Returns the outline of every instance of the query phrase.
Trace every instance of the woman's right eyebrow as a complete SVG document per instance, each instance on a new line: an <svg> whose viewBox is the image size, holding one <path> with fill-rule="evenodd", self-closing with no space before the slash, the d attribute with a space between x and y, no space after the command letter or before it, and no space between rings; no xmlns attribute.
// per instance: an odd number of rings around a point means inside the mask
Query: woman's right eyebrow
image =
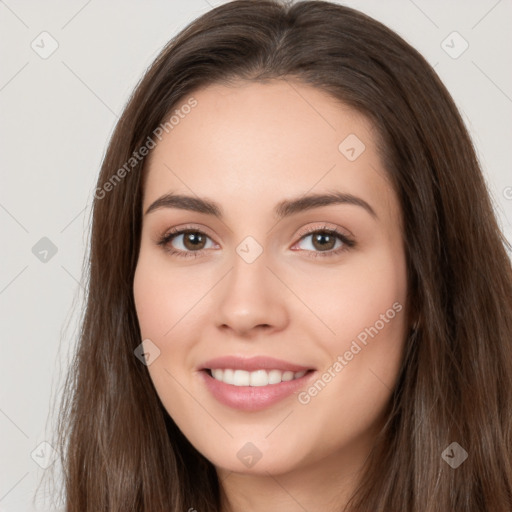
<svg viewBox="0 0 512 512"><path fill-rule="evenodd" d="M339 204L348 204L361 207L371 215L374 219L379 219L376 213L369 203L361 198L351 194L335 191L327 193L312 194L284 200L278 203L274 209L274 215L279 220L304 211L324 206ZM192 211L214 216L222 220L223 218L223 211L221 206L213 200L181 194L167 193L155 200L146 210L145 215L162 208L174 208Z"/></svg>

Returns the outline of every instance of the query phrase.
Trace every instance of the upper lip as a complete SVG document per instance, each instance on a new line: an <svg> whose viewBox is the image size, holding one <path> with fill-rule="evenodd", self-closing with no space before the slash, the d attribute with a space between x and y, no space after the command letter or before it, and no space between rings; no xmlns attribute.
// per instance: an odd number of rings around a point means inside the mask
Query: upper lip
<svg viewBox="0 0 512 512"><path fill-rule="evenodd" d="M214 369L238 369L248 371L255 371L261 369L271 370L273 369L296 372L311 370L312 368L289 362L271 357L263 356L246 357L234 356L223 356L206 361L199 366L199 370Z"/></svg>

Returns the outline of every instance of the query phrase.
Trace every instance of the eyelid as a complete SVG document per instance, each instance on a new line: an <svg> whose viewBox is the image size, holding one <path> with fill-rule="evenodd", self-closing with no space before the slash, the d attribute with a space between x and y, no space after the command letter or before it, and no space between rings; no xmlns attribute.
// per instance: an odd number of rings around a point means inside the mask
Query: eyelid
<svg viewBox="0 0 512 512"><path fill-rule="evenodd" d="M303 228L297 233L296 237L300 238L300 239L307 235L320 231L326 230L327 231L333 231L338 232L343 235L349 238L355 238L353 234L349 230L327 222L324 222L320 224L322 225L310 226Z"/></svg>
<svg viewBox="0 0 512 512"><path fill-rule="evenodd" d="M350 237L354 237L350 230L338 226L325 221L318 225L312 226L308 226L299 230L295 236L299 238L311 233L322 230L345 231L346 236ZM192 230L202 231L211 238L215 238L209 233L209 229L205 226L201 224L186 224L184 225L171 228L166 231L163 236L180 231L187 230L194 231Z"/></svg>
<svg viewBox="0 0 512 512"><path fill-rule="evenodd" d="M161 235L157 235L157 241L161 240L172 235L177 235L182 234L183 231L191 231L198 232L202 233L207 236L213 241L215 237L211 234L209 229L205 226L200 224L186 224L184 225L179 225L168 229Z"/></svg>
<svg viewBox="0 0 512 512"><path fill-rule="evenodd" d="M335 256L342 252L356 246L355 238L349 230L341 228L333 224L323 222L321 225L309 226L300 230L295 236L297 240L292 247L296 245L308 236L318 232L330 232L342 242L343 246L335 250L321 251L316 251L300 250L310 256L315 257L324 257ZM174 227L166 230L164 234L158 237L156 244L163 246L165 250L175 255L184 257L191 256L197 257L212 249L202 249L195 251L184 251L179 249L167 248L167 245L175 238L182 235L188 231L201 233L210 239L215 245L219 245L209 233L207 228L199 224L192 224ZM345 231L350 234L342 233Z"/></svg>

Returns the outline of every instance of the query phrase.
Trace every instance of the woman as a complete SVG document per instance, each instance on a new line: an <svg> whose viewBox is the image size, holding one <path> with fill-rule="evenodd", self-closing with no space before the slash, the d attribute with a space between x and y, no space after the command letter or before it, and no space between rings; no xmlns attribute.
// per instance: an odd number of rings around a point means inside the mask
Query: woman
<svg viewBox="0 0 512 512"><path fill-rule="evenodd" d="M319 0L286 5L273 1L237 1L218 7L192 23L167 45L139 83L115 130L100 172L94 203L88 301L75 363L70 373L60 428L67 511L161 510L234 511L244 510L421 511L509 511L512 507L512 276L511 267L470 138L452 99L428 63L395 33L355 10Z"/></svg>

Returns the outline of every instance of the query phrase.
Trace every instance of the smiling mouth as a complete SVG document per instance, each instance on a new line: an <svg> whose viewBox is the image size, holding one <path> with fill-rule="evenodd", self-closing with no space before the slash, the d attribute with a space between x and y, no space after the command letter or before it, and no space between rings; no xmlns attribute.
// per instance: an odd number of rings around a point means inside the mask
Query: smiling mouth
<svg viewBox="0 0 512 512"><path fill-rule="evenodd" d="M305 370L297 372L274 369L267 370L265 369L260 369L253 371L249 371L238 369L204 369L209 376L216 380L225 384L236 386L241 386L260 387L270 385L276 385L281 383L298 379L315 370Z"/></svg>

